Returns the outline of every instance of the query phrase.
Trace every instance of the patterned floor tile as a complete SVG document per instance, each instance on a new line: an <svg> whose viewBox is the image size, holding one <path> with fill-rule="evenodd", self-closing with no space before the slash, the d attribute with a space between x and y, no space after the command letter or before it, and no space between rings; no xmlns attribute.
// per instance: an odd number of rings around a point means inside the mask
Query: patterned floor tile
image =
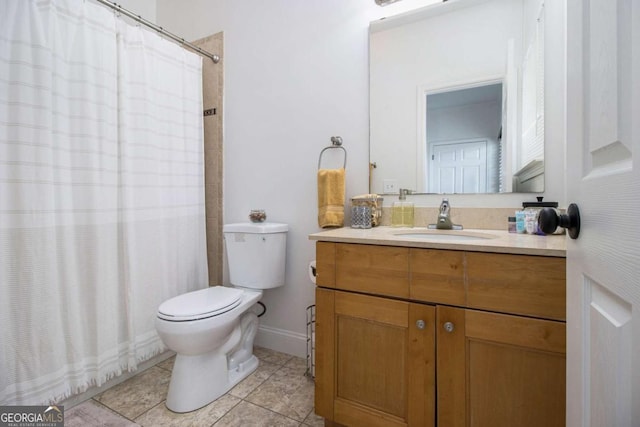
<svg viewBox="0 0 640 427"><path fill-rule="evenodd" d="M239 383L228 393L239 398L244 398L252 392L277 370L281 367L280 366L268 362L260 361L257 369L249 376Z"/></svg>
<svg viewBox="0 0 640 427"><path fill-rule="evenodd" d="M175 362L175 356L173 356L157 364L156 366L169 371L172 371L174 362Z"/></svg>
<svg viewBox="0 0 640 427"><path fill-rule="evenodd" d="M171 372L154 366L124 382L117 385L109 389L94 398L97 401L130 419L134 419L155 406L166 398Z"/></svg>
<svg viewBox="0 0 640 427"><path fill-rule="evenodd" d="M147 427L208 427L221 418L235 406L240 402L240 399L229 395L224 395L203 408L187 413L176 413L167 409L164 402L159 404L136 419L136 421L140 426Z"/></svg>
<svg viewBox="0 0 640 427"><path fill-rule="evenodd" d="M301 422L305 419L313 407L314 401L314 383L307 377L294 369L283 367L272 375L261 385L244 400L281 414Z"/></svg>
<svg viewBox="0 0 640 427"><path fill-rule="evenodd" d="M247 402L243 401L226 414L226 415L214 424L215 427L299 427L299 422Z"/></svg>
<svg viewBox="0 0 640 427"><path fill-rule="evenodd" d="M193 412L181 414L175 413L166 408L165 401L175 356L170 358L122 383L107 390L90 400L66 411L65 425L72 427L130 427L134 426L151 427L178 427L187 426L202 427L249 426L254 427L271 426L284 427L293 426L316 427L324 426L323 419L312 412L314 383L306 375L306 360L265 348L255 347L255 354L260 360L258 368L228 393L205 407Z"/></svg>
<svg viewBox="0 0 640 427"><path fill-rule="evenodd" d="M314 413L313 409L305 419L303 423L304 426L317 427L324 427L324 418L317 415Z"/></svg>
<svg viewBox="0 0 640 427"><path fill-rule="evenodd" d="M307 362L305 358L296 357L294 356L282 366L288 369L297 374L304 375L307 370Z"/></svg>
<svg viewBox="0 0 640 427"><path fill-rule="evenodd" d="M260 347L254 347L254 354L261 361L269 362L270 363L281 366L288 362L293 356L283 353L278 352L274 350L269 349Z"/></svg>
<svg viewBox="0 0 640 427"><path fill-rule="evenodd" d="M106 407L92 400L88 400L72 408L65 412L64 426L69 427L85 427L92 426L115 427L130 427L138 425L114 412Z"/></svg>

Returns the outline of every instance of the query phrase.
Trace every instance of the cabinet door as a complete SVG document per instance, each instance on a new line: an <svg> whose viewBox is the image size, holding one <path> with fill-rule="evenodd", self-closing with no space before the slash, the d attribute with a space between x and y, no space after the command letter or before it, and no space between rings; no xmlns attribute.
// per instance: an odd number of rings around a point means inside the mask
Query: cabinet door
<svg viewBox="0 0 640 427"><path fill-rule="evenodd" d="M560 322L441 306L437 306L437 319L438 407L438 426L495 426L548 427L565 425L565 324Z"/></svg>
<svg viewBox="0 0 640 427"><path fill-rule="evenodd" d="M435 308L431 306L325 289L317 289L316 304L316 332L317 348L323 346L322 352L316 355L316 412L326 418L347 426L433 426L435 421Z"/></svg>

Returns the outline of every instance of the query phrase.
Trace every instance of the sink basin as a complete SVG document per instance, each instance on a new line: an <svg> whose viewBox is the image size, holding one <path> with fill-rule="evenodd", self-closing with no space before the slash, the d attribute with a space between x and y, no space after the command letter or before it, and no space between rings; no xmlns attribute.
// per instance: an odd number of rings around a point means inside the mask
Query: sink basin
<svg viewBox="0 0 640 427"><path fill-rule="evenodd" d="M497 236L487 233L462 231L444 230L417 230L415 231L404 231L395 233L394 235L413 239L433 241L444 241L459 242L481 240L486 240L496 238Z"/></svg>

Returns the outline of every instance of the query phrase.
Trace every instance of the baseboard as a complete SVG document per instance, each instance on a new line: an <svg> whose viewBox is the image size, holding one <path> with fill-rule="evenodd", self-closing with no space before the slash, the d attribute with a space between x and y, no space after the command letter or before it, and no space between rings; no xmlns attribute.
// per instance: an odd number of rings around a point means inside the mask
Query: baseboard
<svg viewBox="0 0 640 427"><path fill-rule="evenodd" d="M306 335L286 330L260 325L254 343L258 346L293 355L302 358L306 358L307 346L307 339Z"/></svg>

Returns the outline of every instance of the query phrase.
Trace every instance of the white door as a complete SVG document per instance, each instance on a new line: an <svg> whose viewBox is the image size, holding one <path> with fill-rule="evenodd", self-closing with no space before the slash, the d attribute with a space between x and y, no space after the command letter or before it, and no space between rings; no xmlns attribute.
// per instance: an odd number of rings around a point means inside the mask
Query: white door
<svg viewBox="0 0 640 427"><path fill-rule="evenodd" d="M487 140L479 140L474 142L434 143L430 145L431 158L429 163L430 177L430 192L451 194L474 193L487 193Z"/></svg>
<svg viewBox="0 0 640 427"><path fill-rule="evenodd" d="M583 228L577 240L567 240L567 425L571 427L586 426L601 427L640 426L640 0L567 0L567 201L579 205Z"/></svg>

